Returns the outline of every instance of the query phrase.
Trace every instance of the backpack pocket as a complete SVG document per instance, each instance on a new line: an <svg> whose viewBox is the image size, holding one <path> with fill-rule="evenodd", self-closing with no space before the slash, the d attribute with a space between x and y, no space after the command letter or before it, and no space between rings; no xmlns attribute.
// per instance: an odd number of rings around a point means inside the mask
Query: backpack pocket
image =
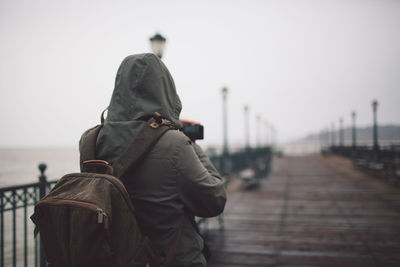
<svg viewBox="0 0 400 267"><path fill-rule="evenodd" d="M71 266L77 267L86 266L120 266L115 261L111 247L108 229L109 227L109 219L106 213L99 207L95 204L81 201L58 199L44 199L36 205L34 218L35 222L39 229L45 254L50 266L64 267Z"/></svg>

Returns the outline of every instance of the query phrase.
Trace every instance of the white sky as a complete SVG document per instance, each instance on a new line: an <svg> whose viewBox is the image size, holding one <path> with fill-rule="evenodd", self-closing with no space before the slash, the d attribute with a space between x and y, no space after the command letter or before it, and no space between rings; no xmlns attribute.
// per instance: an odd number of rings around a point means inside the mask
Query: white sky
<svg viewBox="0 0 400 267"><path fill-rule="evenodd" d="M279 141L287 141L327 127L341 116L345 117L345 124L350 124L350 110L358 111L358 125L367 125L372 121L371 101L376 98L379 102L379 120L381 124L400 123L400 1L370 0L260 1L153 1L1 0L0 5L0 146L75 146L82 132L97 123L101 111L108 105L114 85L115 74L122 59L129 54L150 52L149 39L157 31L168 38L164 60L174 78L183 106L182 116L200 121L205 125L206 145L222 143L222 125L221 88L226 85L229 90L229 143L244 144L244 125L243 106L248 104L250 108L251 141L255 144L255 115L259 114L276 127Z"/></svg>

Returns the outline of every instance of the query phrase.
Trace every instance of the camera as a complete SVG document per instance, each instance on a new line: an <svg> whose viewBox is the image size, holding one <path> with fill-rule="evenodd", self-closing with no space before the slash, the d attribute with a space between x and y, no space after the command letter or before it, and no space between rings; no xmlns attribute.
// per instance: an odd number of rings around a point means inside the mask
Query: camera
<svg viewBox="0 0 400 267"><path fill-rule="evenodd" d="M204 138L204 129L203 125L191 125L189 126L185 126L183 129L183 133L187 136L193 141L198 140L200 140Z"/></svg>

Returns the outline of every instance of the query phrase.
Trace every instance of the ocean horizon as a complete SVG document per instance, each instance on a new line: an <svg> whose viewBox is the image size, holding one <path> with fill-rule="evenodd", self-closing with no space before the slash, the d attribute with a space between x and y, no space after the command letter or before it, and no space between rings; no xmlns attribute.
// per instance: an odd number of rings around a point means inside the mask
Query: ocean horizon
<svg viewBox="0 0 400 267"><path fill-rule="evenodd" d="M22 184L37 182L40 174L38 167L39 163L44 163L48 166L45 172L48 180L56 180L68 173L75 172L79 172L79 151L78 147L30 147L24 148L0 148L0 187L12 186Z"/></svg>

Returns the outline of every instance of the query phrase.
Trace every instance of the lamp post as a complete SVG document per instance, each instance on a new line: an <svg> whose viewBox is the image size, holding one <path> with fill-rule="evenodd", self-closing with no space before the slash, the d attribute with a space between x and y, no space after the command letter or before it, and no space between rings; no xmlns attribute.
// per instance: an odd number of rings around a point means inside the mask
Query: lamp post
<svg viewBox="0 0 400 267"><path fill-rule="evenodd" d="M356 113L354 110L351 114L352 120L352 146L354 150L356 147Z"/></svg>
<svg viewBox="0 0 400 267"><path fill-rule="evenodd" d="M250 147L249 130L249 107L250 106L246 105L244 107L244 113L245 131L245 148L247 151Z"/></svg>
<svg viewBox="0 0 400 267"><path fill-rule="evenodd" d="M336 142L335 128L335 124L333 121L331 124L331 146L334 147Z"/></svg>
<svg viewBox="0 0 400 267"><path fill-rule="evenodd" d="M319 141L318 139L319 143L319 150L322 151L323 143L323 141L324 129L321 129L319 133Z"/></svg>
<svg viewBox="0 0 400 267"><path fill-rule="evenodd" d="M266 133L265 131L266 135L265 137L266 139L266 146L268 146L270 142L270 137L271 139L269 129L270 129L269 127L269 123L266 121L264 121L264 126L265 124Z"/></svg>
<svg viewBox="0 0 400 267"><path fill-rule="evenodd" d="M344 135L343 122L343 118L340 118L339 121L339 128L340 126L339 133L339 137L340 147L343 147L344 143Z"/></svg>
<svg viewBox="0 0 400 267"><path fill-rule="evenodd" d="M274 125L270 125L271 131L271 146L274 147L276 143L276 131Z"/></svg>
<svg viewBox="0 0 400 267"><path fill-rule="evenodd" d="M330 146L331 134L330 128L329 125L326 127L326 135L327 133L326 140L326 146L328 147Z"/></svg>
<svg viewBox="0 0 400 267"><path fill-rule="evenodd" d="M257 148L261 148L260 139L260 130L261 116L258 114L256 117L256 123L257 121L256 126L257 127L256 129L257 133L256 131L257 147Z"/></svg>
<svg viewBox="0 0 400 267"><path fill-rule="evenodd" d="M164 50L166 41L166 38L161 35L162 34L156 33L154 36L149 39L151 43L151 48L154 54L158 56L161 59L163 55Z"/></svg>
<svg viewBox="0 0 400 267"><path fill-rule="evenodd" d="M379 150L378 137L377 119L377 109L378 103L375 99L372 103L373 113L373 147L375 154L376 158Z"/></svg>
<svg viewBox="0 0 400 267"><path fill-rule="evenodd" d="M225 86L223 89L222 87L223 110L223 153L224 155L228 155L229 153L228 149L228 145L227 126L227 102L228 90Z"/></svg>
<svg viewBox="0 0 400 267"><path fill-rule="evenodd" d="M223 117L223 150L220 164L222 175L223 173L224 176L227 171L227 161L229 152L228 150L228 146L227 127L227 100L228 90L226 87L222 88L222 96L223 104L222 102L223 111L222 109Z"/></svg>
<svg viewBox="0 0 400 267"><path fill-rule="evenodd" d="M328 149L329 147L331 136L329 124L325 129L326 134L325 139L325 145Z"/></svg>

